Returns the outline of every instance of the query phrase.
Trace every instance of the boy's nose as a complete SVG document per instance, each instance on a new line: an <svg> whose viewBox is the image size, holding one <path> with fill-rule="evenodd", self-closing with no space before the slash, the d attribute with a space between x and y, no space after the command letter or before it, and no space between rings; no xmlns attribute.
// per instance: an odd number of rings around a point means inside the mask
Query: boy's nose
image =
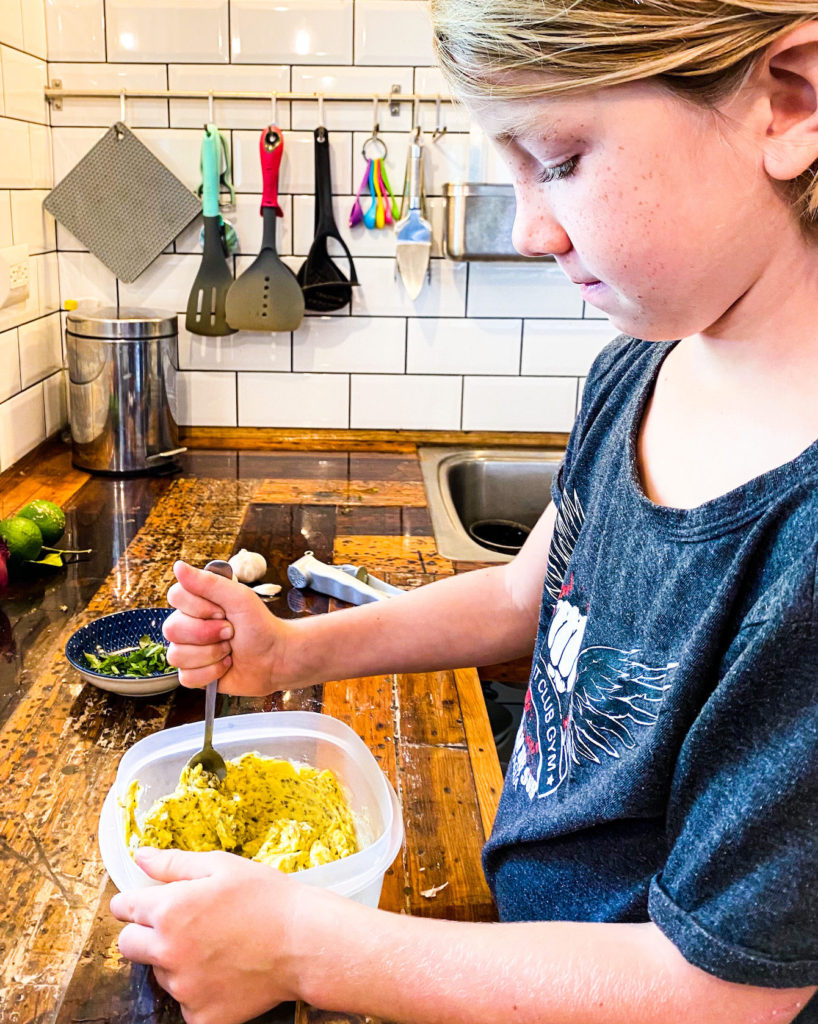
<svg viewBox="0 0 818 1024"><path fill-rule="evenodd" d="M551 210L544 196L542 187L534 188L516 186L515 190L517 203L512 235L512 242L516 250L522 255L531 257L551 254L558 255L568 252L572 247L570 239Z"/></svg>

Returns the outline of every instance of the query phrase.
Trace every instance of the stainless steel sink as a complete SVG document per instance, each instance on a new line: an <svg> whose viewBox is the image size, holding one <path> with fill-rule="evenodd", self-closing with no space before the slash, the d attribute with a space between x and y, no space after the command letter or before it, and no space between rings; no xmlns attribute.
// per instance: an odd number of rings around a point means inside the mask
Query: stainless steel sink
<svg viewBox="0 0 818 1024"><path fill-rule="evenodd" d="M445 557L461 561L506 562L513 557L549 502L551 481L560 464L562 453L558 450L496 449L471 449L436 447L423 447L418 450L437 549Z"/></svg>

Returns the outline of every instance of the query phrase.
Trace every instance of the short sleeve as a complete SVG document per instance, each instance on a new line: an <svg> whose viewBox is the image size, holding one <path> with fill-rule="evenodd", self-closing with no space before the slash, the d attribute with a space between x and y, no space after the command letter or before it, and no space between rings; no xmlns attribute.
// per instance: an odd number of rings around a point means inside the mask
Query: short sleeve
<svg viewBox="0 0 818 1024"><path fill-rule="evenodd" d="M651 880L648 908L650 917L689 962L727 981L771 987L798 987L818 984L818 631L814 616L815 555L808 571L803 572L798 586L786 585L777 601L767 603L765 619L743 626L731 646L721 678L686 737L672 780L667 821L669 852L662 871Z"/></svg>

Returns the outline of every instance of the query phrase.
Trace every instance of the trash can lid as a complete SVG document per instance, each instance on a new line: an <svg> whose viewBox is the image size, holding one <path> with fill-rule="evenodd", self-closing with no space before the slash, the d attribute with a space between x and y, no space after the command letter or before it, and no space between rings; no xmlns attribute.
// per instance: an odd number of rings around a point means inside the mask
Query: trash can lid
<svg viewBox="0 0 818 1024"><path fill-rule="evenodd" d="M66 330L72 334L92 338L117 340L168 337L176 336L178 332L178 317L176 313L148 309L105 307L91 311L72 311L66 314Z"/></svg>

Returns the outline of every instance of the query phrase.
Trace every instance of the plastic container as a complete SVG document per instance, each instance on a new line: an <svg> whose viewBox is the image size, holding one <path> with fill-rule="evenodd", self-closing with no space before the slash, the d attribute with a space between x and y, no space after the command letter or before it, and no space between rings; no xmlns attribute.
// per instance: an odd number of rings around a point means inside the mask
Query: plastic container
<svg viewBox="0 0 818 1024"><path fill-rule="evenodd" d="M306 764L320 769L329 768L335 773L349 801L358 832L359 852L341 860L298 872L295 876L301 882L325 888L369 906L378 906L384 875L403 843L402 812L392 787L363 741L345 724L326 715L309 712L268 712L215 719L213 744L226 760L251 751ZM136 865L125 842L125 814L121 804L134 778L142 785L136 812L139 820L156 799L172 792L187 761L201 746L203 735L202 721L155 733L136 743L120 760L116 779L103 804L99 829L99 844L103 862L113 882L121 890L157 884Z"/></svg>

